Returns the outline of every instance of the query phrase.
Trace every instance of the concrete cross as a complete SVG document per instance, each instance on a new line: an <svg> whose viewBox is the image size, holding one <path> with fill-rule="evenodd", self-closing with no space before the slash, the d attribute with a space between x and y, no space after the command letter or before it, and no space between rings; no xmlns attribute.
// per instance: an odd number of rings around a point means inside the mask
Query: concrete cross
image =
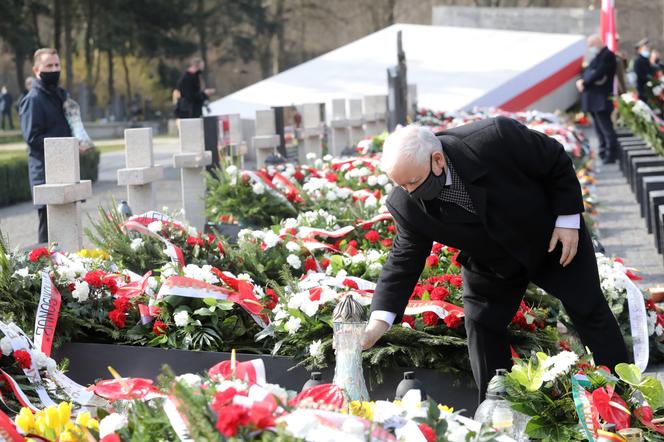
<svg viewBox="0 0 664 442"><path fill-rule="evenodd" d="M362 112L362 99L349 99L349 115L350 137L350 146L355 147L364 137L363 121Z"/></svg>
<svg viewBox="0 0 664 442"><path fill-rule="evenodd" d="M323 153L323 147L322 140L323 134L322 130L321 107L321 103L307 103L302 106L302 121L303 131L302 129L303 145L298 150L298 159L301 164L313 163L313 161L307 159L307 154L314 154L317 158L321 158Z"/></svg>
<svg viewBox="0 0 664 442"><path fill-rule="evenodd" d="M67 138L45 138L44 143L45 167L45 176L46 184L34 186L34 205L47 205L48 229L48 236L49 242L57 242L63 251L76 252L82 248L82 235L81 202L92 195L91 180L80 180L79 141L75 138L69 137Z"/></svg>
<svg viewBox="0 0 664 442"><path fill-rule="evenodd" d="M205 150L203 126L203 121L200 117L193 119L181 119L179 123L179 137L181 152L173 155L173 167L181 169L181 184L184 215L185 220L200 232L204 231L206 219L205 212L205 204L206 184L204 175L205 167L212 163L211 152Z"/></svg>
<svg viewBox="0 0 664 442"><path fill-rule="evenodd" d="M259 169L265 166L265 161L270 154L275 154L276 148L280 143L280 136L276 134L275 113L271 108L270 110L260 110L256 111L256 134L252 139L252 145L256 153L256 167Z"/></svg>
<svg viewBox="0 0 664 442"><path fill-rule="evenodd" d="M346 99L332 99L332 117L331 122L332 134L329 152L332 156L340 157L343 151L350 145L349 138L350 134L349 123L346 112Z"/></svg>
<svg viewBox="0 0 664 442"><path fill-rule="evenodd" d="M135 214L144 213L155 208L155 199L152 183L163 178L164 174L163 166L154 166L152 128L134 128L125 130L125 147L126 168L117 170L117 177L118 185L127 185L127 200L130 207Z"/></svg>

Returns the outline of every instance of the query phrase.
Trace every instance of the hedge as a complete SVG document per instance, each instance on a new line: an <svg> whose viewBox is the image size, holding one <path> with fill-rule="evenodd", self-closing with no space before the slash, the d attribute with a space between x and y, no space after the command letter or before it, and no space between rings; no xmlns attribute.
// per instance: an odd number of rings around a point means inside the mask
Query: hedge
<svg viewBox="0 0 664 442"><path fill-rule="evenodd" d="M27 156L12 156L4 159L0 158L0 207L32 199L31 191L29 183L29 178L28 161ZM80 155L80 167L82 180L88 179L94 182L98 180L98 170L100 155L98 150L94 149Z"/></svg>

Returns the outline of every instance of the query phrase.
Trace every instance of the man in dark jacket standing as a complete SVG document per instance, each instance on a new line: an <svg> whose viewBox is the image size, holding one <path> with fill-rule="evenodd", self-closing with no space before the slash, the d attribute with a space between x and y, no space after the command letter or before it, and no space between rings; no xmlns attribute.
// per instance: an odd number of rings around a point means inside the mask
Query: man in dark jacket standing
<svg viewBox="0 0 664 442"><path fill-rule="evenodd" d="M570 159L560 143L509 118L499 117L476 122L435 135L427 128L411 125L396 131L385 140L381 166L396 185L385 202L397 225L397 234L392 249L380 275L372 302L370 319L362 341L363 348L371 348L392 324L399 324L414 287L418 280L435 241L461 250L457 260L462 266L464 311L471 367L482 401L489 380L500 367L509 369L512 365L507 328L518 308L530 281L561 300L584 344L593 352L596 363L613 367L618 363L627 361L627 351L621 332L602 292L592 242L581 216L584 209L580 186Z"/></svg>
<svg viewBox="0 0 664 442"><path fill-rule="evenodd" d="M582 95L581 98L582 110L592 115L599 142L599 155L605 164L615 162L617 151L617 138L611 118L613 107L611 96L613 95L614 79L616 72L616 55L603 44L599 35L593 35L588 38L588 46L591 52L595 55L584 72L582 78L577 81L577 88Z"/></svg>
<svg viewBox="0 0 664 442"><path fill-rule="evenodd" d="M2 129L5 130L5 119L8 119L9 123L9 129L13 130L14 126L12 116L12 109L13 99L12 95L8 92L7 87L3 85L0 91L0 109L2 116Z"/></svg>
<svg viewBox="0 0 664 442"><path fill-rule="evenodd" d="M179 98L176 105L175 114L176 118L198 118L202 116L202 109L203 105L215 91L209 88L202 89L201 84L201 77L202 73L205 68L205 63L200 59L193 59L186 70L178 81L176 88L179 92Z"/></svg>
<svg viewBox="0 0 664 442"><path fill-rule="evenodd" d="M638 94L640 100L646 102L647 98L645 94L645 89L654 72L654 70L650 60L651 52L650 44L648 39L644 38L635 45L638 53L634 59L633 64L633 69L636 76L636 86Z"/></svg>
<svg viewBox="0 0 664 442"><path fill-rule="evenodd" d="M44 144L44 139L52 137L71 137L72 133L64 113L63 104L67 97L67 92L58 86L61 68L59 57L56 50L51 48L43 48L35 51L33 70L35 77L32 83L32 88L20 103L20 118L23 137L29 147L28 156L29 174L31 189L36 185L45 183ZM38 242L43 243L48 242L47 225L47 212L45 206L37 206L39 221L39 227Z"/></svg>

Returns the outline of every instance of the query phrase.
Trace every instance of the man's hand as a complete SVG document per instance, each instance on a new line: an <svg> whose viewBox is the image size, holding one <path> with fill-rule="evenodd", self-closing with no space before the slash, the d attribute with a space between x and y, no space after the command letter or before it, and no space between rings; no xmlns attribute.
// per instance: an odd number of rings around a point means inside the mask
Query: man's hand
<svg viewBox="0 0 664 442"><path fill-rule="evenodd" d="M372 347L383 335L389 328L389 324L384 321L376 319L372 319L374 320L370 320L365 330L364 335L361 341L362 347L364 351Z"/></svg>
<svg viewBox="0 0 664 442"><path fill-rule="evenodd" d="M584 88L584 84L582 79L578 79L576 82L576 85L577 89L580 93L583 92Z"/></svg>
<svg viewBox="0 0 664 442"><path fill-rule="evenodd" d="M553 252L559 240L562 245L562 252L560 260L560 264L564 267L571 263L577 252L578 242L578 229L570 228L555 227L550 241L548 253Z"/></svg>

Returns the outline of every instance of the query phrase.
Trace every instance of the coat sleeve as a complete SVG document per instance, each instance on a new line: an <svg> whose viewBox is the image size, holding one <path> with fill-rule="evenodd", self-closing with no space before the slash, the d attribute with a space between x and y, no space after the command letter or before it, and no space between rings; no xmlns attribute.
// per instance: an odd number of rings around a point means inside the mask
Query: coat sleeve
<svg viewBox="0 0 664 442"><path fill-rule="evenodd" d="M528 128L515 120L504 117L498 117L495 121L504 147L511 155L511 159L522 172L543 185L550 200L550 207L556 216L575 214L584 212L583 200L580 185L571 160L560 143L554 139L540 132Z"/></svg>
<svg viewBox="0 0 664 442"><path fill-rule="evenodd" d="M34 96L27 96L20 102L20 112L21 128L24 140L29 145L31 149L38 151L43 151L44 147L45 130L46 130L42 113L39 108L35 103L36 99Z"/></svg>
<svg viewBox="0 0 664 442"><path fill-rule="evenodd" d="M393 243L392 249L380 274L371 306L371 312L380 310L396 313L395 324L400 323L411 294L422 272L427 257L430 253L432 245L432 240L419 234L402 222L397 224L397 234Z"/></svg>
<svg viewBox="0 0 664 442"><path fill-rule="evenodd" d="M608 52L602 56L602 57L596 65L587 69L583 75L584 88L592 87L597 82L602 80L606 77L606 81L612 81L613 79L607 77L613 77L615 74L615 66L616 64L615 57L612 52Z"/></svg>

